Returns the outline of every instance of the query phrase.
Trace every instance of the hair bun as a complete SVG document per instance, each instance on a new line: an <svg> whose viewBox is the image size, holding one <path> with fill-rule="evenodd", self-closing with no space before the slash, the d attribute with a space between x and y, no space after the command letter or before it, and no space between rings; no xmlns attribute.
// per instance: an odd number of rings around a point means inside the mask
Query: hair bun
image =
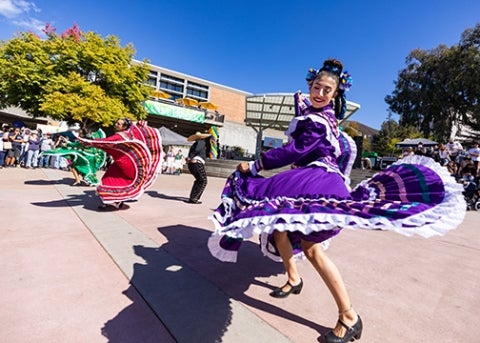
<svg viewBox="0 0 480 343"><path fill-rule="evenodd" d="M329 59L325 60L322 68L320 69L332 72L340 76L343 70L343 65L339 60L335 59Z"/></svg>

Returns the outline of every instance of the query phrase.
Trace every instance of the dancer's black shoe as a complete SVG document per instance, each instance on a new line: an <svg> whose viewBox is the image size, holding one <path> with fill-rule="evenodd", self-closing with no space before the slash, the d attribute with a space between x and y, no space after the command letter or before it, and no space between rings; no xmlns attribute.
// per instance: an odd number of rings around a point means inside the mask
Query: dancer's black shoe
<svg viewBox="0 0 480 343"><path fill-rule="evenodd" d="M346 334L342 337L338 337L331 331L326 334L324 339L326 343L346 343L350 341L359 340L361 337L363 328L363 324L359 315L357 321L354 325L350 326L347 325L341 320L339 318L338 323L346 329Z"/></svg>
<svg viewBox="0 0 480 343"><path fill-rule="evenodd" d="M183 201L186 203L195 204L202 204L202 203L201 201L189 199L190 200L187 200Z"/></svg>
<svg viewBox="0 0 480 343"><path fill-rule="evenodd" d="M284 286L274 289L269 295L276 298L284 298L291 294L292 293L297 295L301 292L303 285L303 281L304 280L300 279L300 283L297 285L292 285L288 280L287 282ZM291 288L287 291L283 291L283 288L288 285Z"/></svg>

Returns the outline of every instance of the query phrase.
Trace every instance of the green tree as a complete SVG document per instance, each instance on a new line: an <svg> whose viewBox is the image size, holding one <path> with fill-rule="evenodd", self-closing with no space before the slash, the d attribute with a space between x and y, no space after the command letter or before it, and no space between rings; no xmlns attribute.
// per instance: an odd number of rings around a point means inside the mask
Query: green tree
<svg viewBox="0 0 480 343"><path fill-rule="evenodd" d="M350 122L346 123L345 127L343 127L343 131L352 137L360 136L362 135L360 131L359 132L358 124L354 122Z"/></svg>
<svg viewBox="0 0 480 343"><path fill-rule="evenodd" d="M438 141L447 141L454 126L458 129L468 126L475 130L480 130L480 85L478 81L480 77L480 23L472 29L468 29L463 33L459 44L451 47L441 45L434 49L427 51L419 49L413 50L406 60L407 67L400 71L393 93L385 98L391 111L400 115L400 125L412 125L422 132L424 136L429 136Z"/></svg>
<svg viewBox="0 0 480 343"><path fill-rule="evenodd" d="M362 139L362 143L363 151L366 152L372 152L372 140L365 136L364 135Z"/></svg>
<svg viewBox="0 0 480 343"><path fill-rule="evenodd" d="M34 117L44 116L57 120L63 120L69 123L78 122L85 127L102 126L109 127L119 118L144 119L147 114L141 103L151 94L151 89L144 85L148 75L147 60L138 65L132 65L131 61L135 51L131 44L121 47L118 37L108 36L104 39L94 32L82 33L76 24L59 36L48 23L44 29L46 40L32 33L22 33L10 40L0 42L0 108L11 106L18 106Z"/></svg>
<svg viewBox="0 0 480 343"><path fill-rule="evenodd" d="M382 123L381 128L377 135L375 137L372 145L373 151L378 152L380 156L385 156L398 155L401 151L400 149L396 148L396 144L402 141L407 138L417 138L422 137L422 133L416 128L412 126L404 125L400 125L398 122L391 118L391 114L389 114L387 120Z"/></svg>

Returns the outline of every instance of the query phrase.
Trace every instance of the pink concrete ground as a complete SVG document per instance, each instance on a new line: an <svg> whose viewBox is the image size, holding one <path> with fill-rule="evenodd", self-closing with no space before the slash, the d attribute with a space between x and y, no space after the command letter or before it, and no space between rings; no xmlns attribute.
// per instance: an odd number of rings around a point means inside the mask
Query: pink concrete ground
<svg viewBox="0 0 480 343"><path fill-rule="evenodd" d="M107 214L96 211L97 200L93 188L68 186L74 181L70 173L56 170L10 168L0 170L0 214L3 219L0 230L0 342L14 343L27 342L172 342L180 341L148 302L149 294L142 294L129 282L138 275L138 265L148 266L149 261L136 250L138 261L123 260L111 252L121 244L133 249L127 237L118 242L105 236L95 235L95 223L104 223L106 219L128 224L178 261L181 267L188 268L230 298L225 315L233 322L242 323L249 339L236 340L229 335L229 324L225 323L217 342L273 342L254 329L271 327L292 342L317 342L317 338L336 323L336 310L333 300L319 277L307 262L298 263L305 285L301 294L278 300L267 296L271 289L285 282L282 266L262 257L254 241L244 243L237 264L220 263L211 257L205 245L213 226L207 218L213 208L217 206L224 179L211 177L200 206L182 202L188 195L193 179L191 175L160 175L154 186L136 202L128 204L130 209ZM392 232L368 231L345 231L332 242L329 255L342 272L354 305L364 321L364 332L361 342L478 342L478 309L480 305L480 212L469 212L461 226L445 236L426 239L419 237L404 237ZM156 273L142 273L142 278L151 277L160 292L163 283L153 278ZM116 224L112 224L111 231L115 234ZM189 312L188 307L179 310Z"/></svg>

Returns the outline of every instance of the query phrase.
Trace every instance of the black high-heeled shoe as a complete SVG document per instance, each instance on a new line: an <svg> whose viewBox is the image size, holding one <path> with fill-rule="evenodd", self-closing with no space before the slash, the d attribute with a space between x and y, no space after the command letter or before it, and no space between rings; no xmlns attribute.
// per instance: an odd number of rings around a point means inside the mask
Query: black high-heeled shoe
<svg viewBox="0 0 480 343"><path fill-rule="evenodd" d="M284 298L288 296L291 293L298 295L301 291L303 287L303 281L301 278L299 284L294 286L288 280L287 282L284 286L274 289L269 295L276 298ZM283 287L287 285L291 286L290 287L290 288L287 292L283 291Z"/></svg>
<svg viewBox="0 0 480 343"><path fill-rule="evenodd" d="M98 209L101 210L105 210L112 211L122 209L124 206L124 202L114 202L116 203L108 204L103 204L98 206Z"/></svg>
<svg viewBox="0 0 480 343"><path fill-rule="evenodd" d="M359 340L361 336L363 328L363 324L359 315L357 321L354 325L351 326L351 327L345 324L343 321L339 319L338 322L341 325L346 329L346 333L343 337L339 337L334 334L333 330L327 333L324 338L325 343L346 343L350 341Z"/></svg>

